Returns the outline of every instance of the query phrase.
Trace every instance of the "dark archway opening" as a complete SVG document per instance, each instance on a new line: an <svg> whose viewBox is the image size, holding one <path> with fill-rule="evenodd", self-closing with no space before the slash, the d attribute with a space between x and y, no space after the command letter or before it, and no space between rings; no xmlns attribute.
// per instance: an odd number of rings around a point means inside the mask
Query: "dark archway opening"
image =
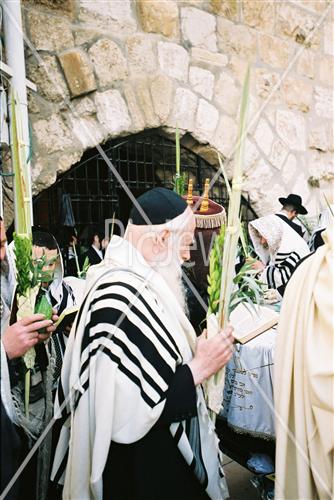
<svg viewBox="0 0 334 500"><path fill-rule="evenodd" d="M132 204L127 194L104 160L95 148L86 152L80 161L67 172L58 178L54 185L39 194L34 200L34 223L53 230L64 224L60 217L62 196L65 192L70 196L76 227L79 233L87 226L103 226L105 220L112 218L114 213L116 218L126 224ZM175 143L156 129L127 137L109 141L103 145L104 151L124 181L135 197L156 186L173 187L173 177L175 173ZM206 178L212 178L216 172L216 168L192 151L181 145L181 171L186 173L187 181L191 176L194 187L194 194L201 192ZM226 207L228 203L227 189L220 175L210 193L211 198ZM257 216L247 200L243 198L242 202L243 220L249 221Z"/></svg>

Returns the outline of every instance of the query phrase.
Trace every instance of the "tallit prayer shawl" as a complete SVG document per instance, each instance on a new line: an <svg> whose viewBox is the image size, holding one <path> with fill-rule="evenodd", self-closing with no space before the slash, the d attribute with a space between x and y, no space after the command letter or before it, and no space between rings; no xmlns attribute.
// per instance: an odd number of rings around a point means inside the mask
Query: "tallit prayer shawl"
<svg viewBox="0 0 334 500"><path fill-rule="evenodd" d="M334 272L334 228L332 219L330 228L323 234L325 245L321 247L311 256L304 261L296 271L287 288L282 307L277 338L274 385L276 420L276 472L275 493L277 499L330 500L334 495L334 307L333 294Z"/></svg>
<svg viewBox="0 0 334 500"><path fill-rule="evenodd" d="M270 215L254 220L249 223L249 232L256 252L259 256L261 260L266 266L260 277L261 281L267 284L269 288L277 289L281 293L288 282L298 263L305 256L310 253L308 246L301 236L287 224L275 215ZM258 232L268 241L268 249L264 248L259 239Z"/></svg>
<svg viewBox="0 0 334 500"><path fill-rule="evenodd" d="M58 395L58 408L69 395L69 403L63 412L63 417L68 418L62 430L56 453L52 477L53 481L59 482L67 462L63 499L103 499L103 484L102 477L108 456L111 441L126 444L133 443L144 437L157 422L164 408L168 387L178 365L190 362L196 339L193 329L173 294L162 277L153 270L131 244L114 235L106 252L105 262L91 268L87 277L87 293L78 315L67 345ZM197 414L189 428L184 421L170 424L170 431L180 452L208 495L215 500L227 498L228 492L222 470L217 438L205 404L202 388L197 387Z"/></svg>

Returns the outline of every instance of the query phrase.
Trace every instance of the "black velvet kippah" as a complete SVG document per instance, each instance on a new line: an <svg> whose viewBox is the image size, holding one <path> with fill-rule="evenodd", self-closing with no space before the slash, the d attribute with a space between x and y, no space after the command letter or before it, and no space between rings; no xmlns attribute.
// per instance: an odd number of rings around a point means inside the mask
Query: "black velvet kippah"
<svg viewBox="0 0 334 500"><path fill-rule="evenodd" d="M138 225L144 225L151 224L155 225L160 224L164 224L166 221L171 220L182 214L187 209L187 204L185 200L175 192L165 188L159 187L146 192L137 199L137 202L146 215L150 222L146 220L139 211L135 204L133 206L130 213L130 219L133 224Z"/></svg>

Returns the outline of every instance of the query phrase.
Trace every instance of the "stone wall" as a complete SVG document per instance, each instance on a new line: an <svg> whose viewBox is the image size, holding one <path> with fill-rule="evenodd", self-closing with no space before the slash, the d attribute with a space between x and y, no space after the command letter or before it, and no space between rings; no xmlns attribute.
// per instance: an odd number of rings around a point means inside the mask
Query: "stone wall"
<svg viewBox="0 0 334 500"><path fill-rule="evenodd" d="M277 197L291 192L300 193L312 212L316 209L318 193L316 180L334 173L333 99L334 21L333 7L325 0L306 1L196 0L177 1L171 0L26 0L23 4L24 20L27 38L27 75L38 87L38 94L29 93L29 106L34 142L33 183L35 193L52 184L58 174L64 172L80 159L84 151L111 138L157 127L171 131L177 126L192 136L191 148L216 164L216 150L225 158L229 172L233 161L241 89L247 63L251 63L251 120L246 149L245 188L257 213L265 214L278 208Z"/></svg>

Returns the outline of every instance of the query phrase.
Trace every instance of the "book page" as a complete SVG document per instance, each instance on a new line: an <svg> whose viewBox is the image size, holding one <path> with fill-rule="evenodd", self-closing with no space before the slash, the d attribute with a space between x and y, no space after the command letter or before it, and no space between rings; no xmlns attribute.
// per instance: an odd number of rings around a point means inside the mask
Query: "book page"
<svg viewBox="0 0 334 500"><path fill-rule="evenodd" d="M234 328L234 337L239 340L247 336L253 337L252 335L265 330L264 328L268 325L272 325L278 322L279 314L275 311L267 307L254 305L256 310L251 309L250 306L246 306L243 304L239 304L230 316L230 322Z"/></svg>

